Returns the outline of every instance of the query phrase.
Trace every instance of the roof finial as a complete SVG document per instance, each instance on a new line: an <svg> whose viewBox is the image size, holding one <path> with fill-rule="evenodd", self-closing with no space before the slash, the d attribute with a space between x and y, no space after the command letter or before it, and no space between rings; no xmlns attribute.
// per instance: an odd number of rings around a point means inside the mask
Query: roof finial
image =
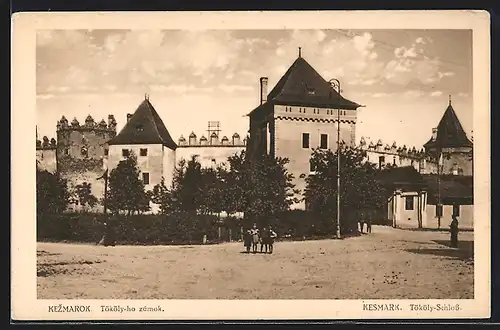
<svg viewBox="0 0 500 330"><path fill-rule="evenodd" d="M145 100L149 100L149 96L146 92L145 95Z"/></svg>
<svg viewBox="0 0 500 330"><path fill-rule="evenodd" d="M299 50L298 54L298 57L301 57L301 47L298 47L298 52Z"/></svg>
<svg viewBox="0 0 500 330"><path fill-rule="evenodd" d="M451 106L451 93L449 96L449 106Z"/></svg>

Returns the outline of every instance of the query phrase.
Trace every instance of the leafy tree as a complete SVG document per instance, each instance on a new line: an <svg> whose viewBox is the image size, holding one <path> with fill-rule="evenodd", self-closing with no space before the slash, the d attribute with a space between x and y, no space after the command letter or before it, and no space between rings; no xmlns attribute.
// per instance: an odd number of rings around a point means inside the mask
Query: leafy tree
<svg viewBox="0 0 500 330"><path fill-rule="evenodd" d="M63 212L66 208L69 202L70 195L68 191L67 181L61 178L56 174L51 173L45 170L40 170L37 165L36 174L37 209L37 214L54 214Z"/></svg>
<svg viewBox="0 0 500 330"><path fill-rule="evenodd" d="M341 180L340 189L340 209L342 232L349 232L357 230L357 222L362 213L376 210L386 203L386 193L384 187L374 178L377 171L375 164L365 161L365 151L348 147L343 143L338 151L315 149L311 156L311 164L315 169L315 173L306 177L306 187L304 195L308 209L318 215L323 221L324 231L332 232L336 229L337 199L337 163L340 152L340 176Z"/></svg>
<svg viewBox="0 0 500 330"><path fill-rule="evenodd" d="M168 214L172 212L173 206L172 196L170 191L165 184L164 178L162 178L160 184L155 185L151 193L151 199L154 203L159 205L160 210L160 214Z"/></svg>
<svg viewBox="0 0 500 330"><path fill-rule="evenodd" d="M91 185L90 183L84 182L83 183L76 185L74 189L75 189L75 193L79 203L83 207L88 206L91 208L95 206L98 202L98 199L92 194Z"/></svg>
<svg viewBox="0 0 500 330"><path fill-rule="evenodd" d="M202 175L201 170L201 165L198 161L196 155L193 155L189 161L182 159L179 162L174 172L173 181L171 192L171 195L173 206L183 211L195 212L200 209L202 194L200 184Z"/></svg>
<svg viewBox="0 0 500 330"><path fill-rule="evenodd" d="M227 204L229 211L244 211L247 221L254 221L263 224L267 223L281 212L289 209L289 206L295 201L293 195L298 192L294 188L293 179L293 175L287 171L286 166L289 161L287 158L275 158L268 155L260 155L257 157L248 158L244 151L229 158L230 169L227 175L228 181L227 185L229 190L226 194L233 197Z"/></svg>
<svg viewBox="0 0 500 330"><path fill-rule="evenodd" d="M229 169L221 173L224 184L224 191L223 202L225 210L228 214L233 214L237 212L243 212L246 210L248 203L247 193L251 186L251 185L248 179L249 167L249 163L247 160L247 154L243 151L227 158L228 159Z"/></svg>
<svg viewBox="0 0 500 330"><path fill-rule="evenodd" d="M128 215L141 212L147 211L151 208L149 206L150 194L146 193L143 181L139 179L140 172L137 166L137 160L135 155L132 152L129 157L119 162L116 168L111 171L109 177L109 187L107 199L109 209L113 211L126 211Z"/></svg>
<svg viewBox="0 0 500 330"><path fill-rule="evenodd" d="M224 197L226 195L225 190L226 189L224 177L225 168L220 166L215 169L213 168L202 168L201 173L200 190L201 194L200 205L201 211L205 214L219 214L226 209Z"/></svg>

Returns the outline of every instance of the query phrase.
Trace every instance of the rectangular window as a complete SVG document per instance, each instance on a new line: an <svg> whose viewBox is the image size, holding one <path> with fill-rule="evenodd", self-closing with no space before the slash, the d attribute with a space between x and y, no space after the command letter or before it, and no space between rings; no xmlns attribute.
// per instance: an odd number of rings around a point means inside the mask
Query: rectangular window
<svg viewBox="0 0 500 330"><path fill-rule="evenodd" d="M302 147L308 149L310 146L310 137L309 133L303 133L302 136Z"/></svg>
<svg viewBox="0 0 500 330"><path fill-rule="evenodd" d="M315 172L316 170L316 169L311 160L309 162L310 168L310 172Z"/></svg>
<svg viewBox="0 0 500 330"><path fill-rule="evenodd" d="M407 196L405 199L405 210L414 210L414 196Z"/></svg>
<svg viewBox="0 0 500 330"><path fill-rule="evenodd" d="M130 153L129 149L122 149L122 155L123 157L127 157L131 154Z"/></svg>
<svg viewBox="0 0 500 330"><path fill-rule="evenodd" d="M458 204L454 204L453 207L453 215L457 217L461 216L460 215L460 205Z"/></svg>
<svg viewBox="0 0 500 330"><path fill-rule="evenodd" d="M65 149L64 152L65 155L69 155L69 149Z"/></svg>
<svg viewBox="0 0 500 330"><path fill-rule="evenodd" d="M141 148L140 151L140 156L147 156L148 154L148 149L146 148Z"/></svg>
<svg viewBox="0 0 500 330"><path fill-rule="evenodd" d="M149 185L149 179L150 181L149 174L150 173L142 173L143 181L143 183L147 185L148 183Z"/></svg>
<svg viewBox="0 0 500 330"><path fill-rule="evenodd" d="M104 149L104 155L107 156L109 155L109 149Z"/></svg>
<svg viewBox="0 0 500 330"><path fill-rule="evenodd" d="M396 165L396 158L397 157L393 156L393 165Z"/></svg>
<svg viewBox="0 0 500 330"><path fill-rule="evenodd" d="M320 137L320 148L323 149L327 149L328 147L328 135L326 134L321 134Z"/></svg>

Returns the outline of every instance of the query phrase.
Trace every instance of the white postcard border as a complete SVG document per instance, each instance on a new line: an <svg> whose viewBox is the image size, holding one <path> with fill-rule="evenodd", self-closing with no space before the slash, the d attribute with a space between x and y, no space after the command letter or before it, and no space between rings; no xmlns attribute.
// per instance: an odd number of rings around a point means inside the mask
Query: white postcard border
<svg viewBox="0 0 500 330"><path fill-rule="evenodd" d="M460 318L485 318L490 316L490 218L490 19L487 11L380 11L292 12L167 12L41 13L16 13L12 19L12 134L11 157L12 179L11 256L12 318L16 320L130 320L153 319L169 320L192 319L391 319ZM412 29L473 29L473 38L474 162L474 249L475 253L474 284L474 300L294 300L173 300L37 300L36 267L36 198L34 165L35 161L35 107L36 98L35 71L35 33L41 29L160 29ZM411 311L410 304L434 306L438 304L460 305L460 311ZM386 304L399 304L403 311L370 311L362 309L365 303ZM136 311L103 312L101 306L135 307ZM138 312L142 306L155 307L160 305L164 312ZM75 307L86 309L89 305L91 312L77 312Z"/></svg>

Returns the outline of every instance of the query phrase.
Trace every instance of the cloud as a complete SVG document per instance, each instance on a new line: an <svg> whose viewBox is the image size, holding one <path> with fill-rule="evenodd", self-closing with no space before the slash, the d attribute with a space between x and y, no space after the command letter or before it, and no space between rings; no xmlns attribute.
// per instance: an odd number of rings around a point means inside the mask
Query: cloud
<svg viewBox="0 0 500 330"><path fill-rule="evenodd" d="M212 87L198 87L192 84L187 85L185 84L180 84L176 85L153 85L149 86L149 90L156 92L170 92L180 94L190 93L197 92L205 93L207 92L211 92L215 89Z"/></svg>
<svg viewBox="0 0 500 330"><path fill-rule="evenodd" d="M431 93L430 92L430 96L434 97L438 97L442 95L444 93L441 91L435 91Z"/></svg>
<svg viewBox="0 0 500 330"><path fill-rule="evenodd" d="M453 72L438 72L438 76L440 80L441 78L445 77L450 77L455 75L455 73Z"/></svg>
<svg viewBox="0 0 500 330"><path fill-rule="evenodd" d="M53 94L39 94L35 97L38 99L43 100L51 99L55 97L55 95Z"/></svg>
<svg viewBox="0 0 500 330"><path fill-rule="evenodd" d="M385 67L383 75L385 79L391 83L398 85L406 85L412 81L416 80L425 85L431 84L435 84L443 78L453 76L455 72L440 72L441 64L439 58L432 58L428 55L424 46L433 40L427 37L419 37L414 40L410 47L403 46L395 48L394 53L394 59L388 62Z"/></svg>
<svg viewBox="0 0 500 330"><path fill-rule="evenodd" d="M375 93L371 95L372 97L377 98L387 97L391 95L392 94L386 93Z"/></svg>
<svg viewBox="0 0 500 330"><path fill-rule="evenodd" d="M407 90L409 91L405 91L403 94L404 97L412 98L416 98L420 97L424 95L424 92L420 90Z"/></svg>
<svg viewBox="0 0 500 330"><path fill-rule="evenodd" d="M253 91L255 88L251 86L241 85L228 85L222 84L224 85L219 85L218 88L225 92L238 92Z"/></svg>
<svg viewBox="0 0 500 330"><path fill-rule="evenodd" d="M461 97L467 97L470 95L467 93L460 92L459 94L458 92L458 96Z"/></svg>

